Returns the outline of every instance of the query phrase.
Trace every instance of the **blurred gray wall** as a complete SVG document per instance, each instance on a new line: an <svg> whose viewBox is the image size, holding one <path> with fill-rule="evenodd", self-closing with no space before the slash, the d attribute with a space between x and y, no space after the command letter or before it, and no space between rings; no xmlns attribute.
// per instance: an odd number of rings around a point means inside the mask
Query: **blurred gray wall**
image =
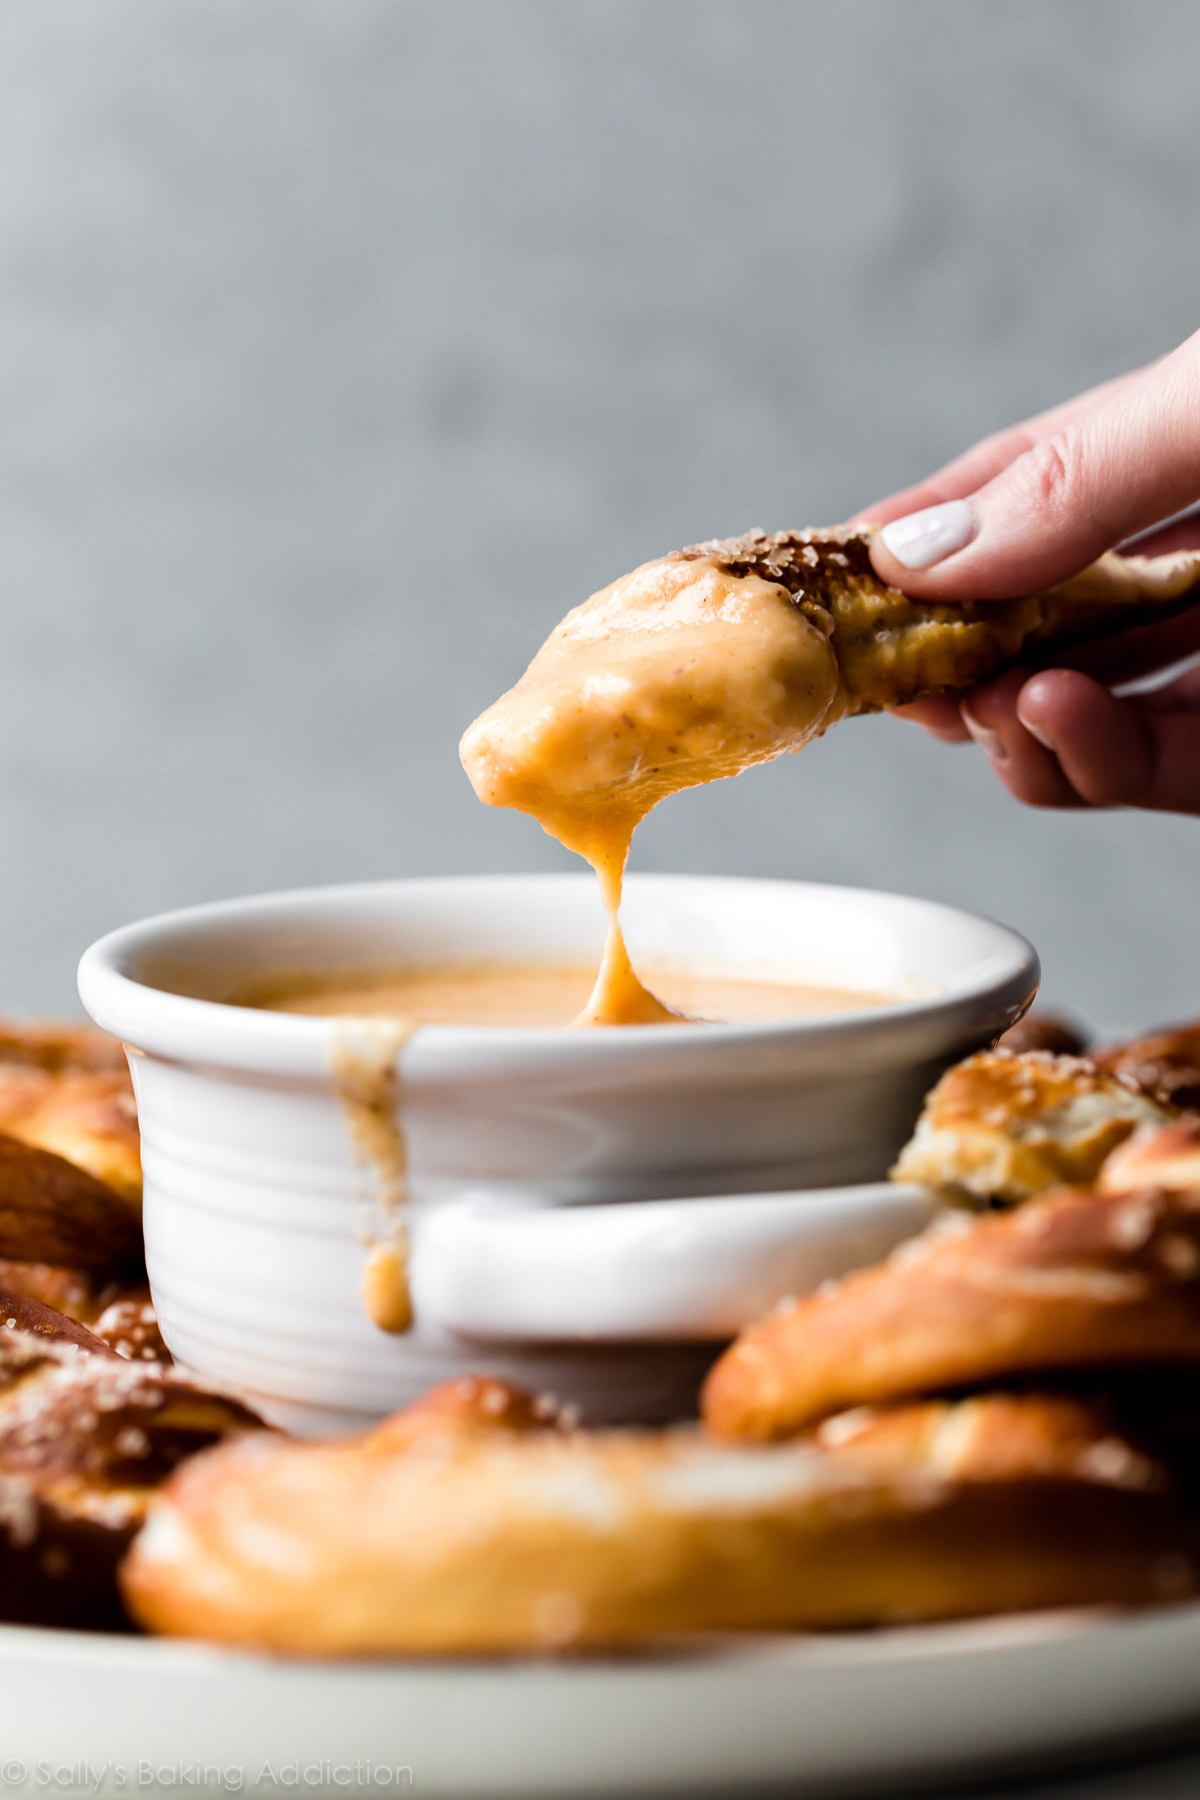
<svg viewBox="0 0 1200 1800"><path fill-rule="evenodd" d="M567 865L528 820L479 808L456 764L458 732L516 673L562 610L636 561L701 536L831 521L924 472L980 434L1168 348L1197 326L1200 12L1187 0L239 0L6 0L0 23L0 1006L73 1009L76 955L99 931L157 909L237 892L364 876ZM635 867L788 874L904 889L960 902L1015 923L1042 949L1048 996L1110 1029L1200 1011L1200 823L1182 818L1032 813L1006 798L975 749L946 750L892 719L843 726L800 758L674 802L638 834Z"/></svg>

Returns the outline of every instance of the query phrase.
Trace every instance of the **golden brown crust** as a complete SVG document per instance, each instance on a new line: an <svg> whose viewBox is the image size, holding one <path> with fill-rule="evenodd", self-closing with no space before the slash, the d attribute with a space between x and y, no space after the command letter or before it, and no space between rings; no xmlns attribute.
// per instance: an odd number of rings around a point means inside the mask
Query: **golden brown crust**
<svg viewBox="0 0 1200 1800"><path fill-rule="evenodd" d="M124 1047L118 1040L91 1026L57 1021L0 1019L0 1066L34 1068L53 1074L68 1072L98 1072L128 1076Z"/></svg>
<svg viewBox="0 0 1200 1800"><path fill-rule="evenodd" d="M44 1071L10 1070L0 1064L0 1132L28 1146L59 1157L114 1190L137 1214L141 1201L140 1145L135 1105L127 1076L97 1072L66 1072L54 1075Z"/></svg>
<svg viewBox="0 0 1200 1800"><path fill-rule="evenodd" d="M364 1451L390 1455L442 1437L459 1437L483 1434L520 1434L528 1431L560 1429L562 1414L551 1396L536 1396L512 1383L491 1376L466 1376L439 1384L384 1421L359 1440Z"/></svg>
<svg viewBox="0 0 1200 1800"><path fill-rule="evenodd" d="M344 1655L466 1653L637 1643L679 1631L844 1626L1051 1605L1174 1598L1195 1588L1189 1530L1163 1470L1082 1408L1025 1397L912 1409L886 1444L735 1449L709 1444L694 1432L572 1434L538 1431L441 1432L384 1455L355 1443L295 1444L250 1437L195 1458L167 1484L121 1572L131 1610L150 1629L290 1652Z"/></svg>
<svg viewBox="0 0 1200 1800"><path fill-rule="evenodd" d="M0 1289L54 1310L54 1316L83 1325L129 1361L171 1363L160 1334L145 1281L140 1216L140 1157L136 1113L123 1047L105 1034L80 1026L0 1021Z"/></svg>
<svg viewBox="0 0 1200 1800"><path fill-rule="evenodd" d="M11 1161L13 1141L66 1163L114 1191L135 1213L140 1212L141 1192L140 1150L135 1101L121 1045L91 1028L43 1023L0 1022L0 1133L8 1142ZM39 1179L33 1158L24 1180ZM67 1178L60 1169L55 1176L61 1190ZM43 1179L50 1180L46 1164L40 1164Z"/></svg>
<svg viewBox="0 0 1200 1800"><path fill-rule="evenodd" d="M1127 1194L1152 1189L1162 1189L1195 1195L1200 1201L1200 1120L1187 1115L1163 1127L1143 1126L1119 1146L1104 1163L1097 1180L1097 1191L1108 1194Z"/></svg>
<svg viewBox="0 0 1200 1800"><path fill-rule="evenodd" d="M784 586L801 609L832 639L850 713L880 710L940 693L965 690L990 677L1025 652L1059 648L1170 615L1192 604L1200 583L1200 556L1185 552L1157 558L1105 556L1074 578L1046 592L1023 598L944 605L912 599L879 580L869 559L870 531L843 527L830 530L768 534L757 530L735 539L711 541L674 553L677 559L709 558L738 575L755 574Z"/></svg>
<svg viewBox="0 0 1200 1800"><path fill-rule="evenodd" d="M862 1468L884 1476L900 1467L921 1465L931 1476L954 1480L1003 1481L1017 1475L1054 1477L1099 1471L1113 1483L1147 1491L1171 1489L1174 1479L1156 1457L1130 1440L1126 1425L1104 1400L1041 1392L1017 1393L997 1392L964 1398L860 1407L825 1419L811 1435L817 1445Z"/></svg>
<svg viewBox="0 0 1200 1800"><path fill-rule="evenodd" d="M116 1354L115 1350L101 1337L76 1320L62 1313L43 1301L10 1289L0 1288L0 1331L21 1333L55 1342L72 1344L81 1350L107 1357Z"/></svg>
<svg viewBox="0 0 1200 1800"><path fill-rule="evenodd" d="M108 1184L58 1155L0 1132L0 1258L49 1264L84 1271L113 1271L139 1266L143 1255L140 1219L132 1207Z"/></svg>
<svg viewBox="0 0 1200 1800"><path fill-rule="evenodd" d="M64 1319L89 1329L90 1334L127 1359L170 1364L173 1360L160 1331L148 1284L137 1276L110 1279L107 1275L49 1264L0 1260L0 1292L42 1305L58 1320Z"/></svg>
<svg viewBox="0 0 1200 1800"><path fill-rule="evenodd" d="M930 1092L914 1132L892 1171L894 1179L921 1183L941 1191L948 1199L1017 1204L1060 1183L1089 1184L1110 1152L1140 1125L1165 1123L1172 1114L1118 1076L1100 1071L1089 1061L1034 1051L1019 1055L997 1050L978 1054L953 1067Z"/></svg>
<svg viewBox="0 0 1200 1800"><path fill-rule="evenodd" d="M1200 1023L1194 1023L1168 1028L1096 1053L1093 1059L1099 1067L1132 1082L1162 1104L1188 1110L1200 1110Z"/></svg>
<svg viewBox="0 0 1200 1800"><path fill-rule="evenodd" d="M981 1217L953 1214L881 1263L784 1306L744 1332L713 1367L703 1389L702 1416L719 1436L765 1440L786 1437L832 1413L903 1396L1009 1381L1012 1377L1124 1365L1200 1365L1200 1211L1189 1194L1100 1195L1060 1190L1011 1213Z"/></svg>
<svg viewBox="0 0 1200 1800"><path fill-rule="evenodd" d="M116 1290L106 1275L45 1263L13 1259L0 1259L0 1288L37 1301L81 1324L87 1324L107 1302L107 1296Z"/></svg>

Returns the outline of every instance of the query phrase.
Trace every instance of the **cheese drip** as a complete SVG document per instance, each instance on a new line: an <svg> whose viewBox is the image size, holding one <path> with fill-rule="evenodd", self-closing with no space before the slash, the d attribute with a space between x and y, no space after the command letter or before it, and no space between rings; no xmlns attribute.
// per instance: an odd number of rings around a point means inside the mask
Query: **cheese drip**
<svg viewBox="0 0 1200 1800"><path fill-rule="evenodd" d="M416 1028L410 1021L381 1018L335 1018L327 1050L328 1069L338 1093L355 1157L371 1184L371 1221L363 1233L368 1250L361 1281L361 1299L367 1315L380 1330L402 1335L412 1327L413 1315L408 1276L410 1242L407 1146L402 1120L398 1056Z"/></svg>
<svg viewBox="0 0 1200 1800"><path fill-rule="evenodd" d="M601 969L580 1025L629 1025L679 1019L637 979L618 922L622 883L634 828L655 805L675 791L730 776L805 745L844 711L835 656L824 631L796 607L784 587L753 574L735 575L708 556L649 562L593 596L561 621L518 683L472 724L459 746L463 764L479 798L489 804L516 808L533 816L548 834L585 858L597 872L610 923Z"/></svg>

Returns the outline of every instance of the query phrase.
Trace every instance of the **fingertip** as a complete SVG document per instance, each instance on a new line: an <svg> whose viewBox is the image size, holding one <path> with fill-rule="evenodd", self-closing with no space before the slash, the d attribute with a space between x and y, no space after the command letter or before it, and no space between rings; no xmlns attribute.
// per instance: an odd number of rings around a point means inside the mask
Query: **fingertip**
<svg viewBox="0 0 1200 1800"><path fill-rule="evenodd" d="M1134 805L1145 792L1153 776L1153 758L1147 737L1132 709L1095 680L1077 670L1055 669L1041 672L1027 680L1017 700L1017 717L1030 735L1055 755L1072 787L1093 806Z"/></svg>
<svg viewBox="0 0 1200 1800"><path fill-rule="evenodd" d="M1017 718L1026 731L1043 747L1052 752L1057 748L1055 728L1058 722L1057 691L1059 684L1057 678L1068 672L1061 670L1037 673L1025 682L1016 698L1015 707Z"/></svg>
<svg viewBox="0 0 1200 1800"><path fill-rule="evenodd" d="M959 579L955 558L922 566L902 562L889 548L881 528L872 533L869 543L869 555L875 572L881 581L915 599L953 604L976 597L970 582Z"/></svg>
<svg viewBox="0 0 1200 1800"><path fill-rule="evenodd" d="M941 696L915 702L891 709L894 714L902 719L917 724L942 742L960 744L970 741L970 735L963 722L956 699L948 696Z"/></svg>
<svg viewBox="0 0 1200 1800"><path fill-rule="evenodd" d="M1005 787L1017 799L1034 807L1069 808L1082 804L1055 756L1027 730L1017 713L1017 702L1026 680L1024 671L1012 670L963 696L960 703L963 721Z"/></svg>
<svg viewBox="0 0 1200 1800"><path fill-rule="evenodd" d="M1091 677L1078 670L1058 668L1036 672L1024 681L1015 701L1016 714L1024 728L1048 749L1057 750L1059 743L1076 732L1080 724L1099 709L1105 712L1113 703L1109 691Z"/></svg>
<svg viewBox="0 0 1200 1800"><path fill-rule="evenodd" d="M973 541L978 531L978 521L974 507L968 499L955 498L924 507L891 520L876 533L872 545L877 573L889 564L909 578L914 574L931 569L957 554Z"/></svg>
<svg viewBox="0 0 1200 1800"><path fill-rule="evenodd" d="M871 534L869 545L869 555L876 574L886 585L919 598L923 584L922 572L904 564L890 551L880 528Z"/></svg>
<svg viewBox="0 0 1200 1800"><path fill-rule="evenodd" d="M952 727L941 728L936 726L930 726L926 728L938 741L947 745L961 746L972 742L971 733L960 720Z"/></svg>
<svg viewBox="0 0 1200 1800"><path fill-rule="evenodd" d="M960 715L963 725L969 736L994 764L1008 761L1008 748L1004 734L987 723L981 715L978 705L970 696L965 696L961 703Z"/></svg>
<svg viewBox="0 0 1200 1800"><path fill-rule="evenodd" d="M1012 723L1018 697L1026 677L1025 672L1014 668L958 696L958 704L961 716L969 728L984 727L1004 732Z"/></svg>
<svg viewBox="0 0 1200 1800"><path fill-rule="evenodd" d="M878 530L872 536L869 545L869 556L876 575L888 586L899 588L903 591L905 582L909 579L911 572L903 568L888 550Z"/></svg>
<svg viewBox="0 0 1200 1800"><path fill-rule="evenodd" d="M872 532L869 542L869 556L876 575L887 586L900 591L918 600L926 597L926 590L930 585L929 576L937 571L924 571L905 565L889 549L879 528Z"/></svg>

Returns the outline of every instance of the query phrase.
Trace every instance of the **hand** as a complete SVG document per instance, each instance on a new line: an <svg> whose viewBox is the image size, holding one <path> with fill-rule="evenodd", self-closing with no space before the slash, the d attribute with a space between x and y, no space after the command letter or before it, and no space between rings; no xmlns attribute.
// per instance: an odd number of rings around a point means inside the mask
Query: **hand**
<svg viewBox="0 0 1200 1800"><path fill-rule="evenodd" d="M1200 499L1200 337L1199 333L1169 356L985 441L923 483L867 510L861 517L884 527L873 540L872 557L880 576L915 596L942 601L1005 597L1052 585L1139 532L1138 553L1200 547L1200 515L1152 531L1159 521ZM1016 798L1039 806L1136 806L1200 814L1200 670L1190 670L1150 692L1120 697L1111 690L1155 674L1200 650L1200 606L1165 624L1129 632L1061 659L1063 666L1033 674L1016 669L960 699L933 700L900 710L946 741L977 741Z"/></svg>

